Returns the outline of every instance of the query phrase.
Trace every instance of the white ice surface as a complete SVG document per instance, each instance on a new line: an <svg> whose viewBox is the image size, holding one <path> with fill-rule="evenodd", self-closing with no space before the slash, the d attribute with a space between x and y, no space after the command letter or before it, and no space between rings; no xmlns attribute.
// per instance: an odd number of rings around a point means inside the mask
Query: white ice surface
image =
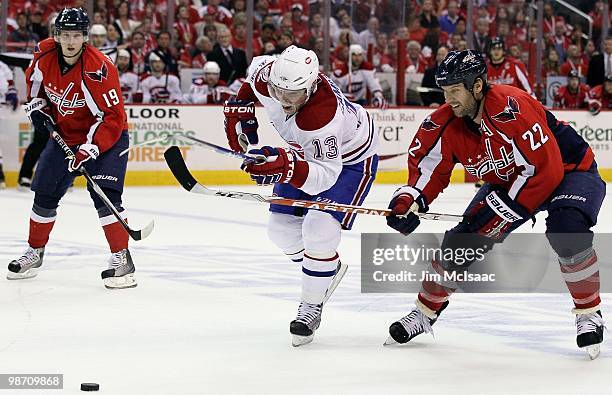
<svg viewBox="0 0 612 395"><path fill-rule="evenodd" d="M383 218L360 216L353 231L344 233L339 253L350 270L325 309L322 323L313 343L298 349L291 347L288 323L294 318L299 297L300 267L288 262L266 238L267 205L192 195L177 187L154 188L127 188L124 197L131 224L136 228L155 218L156 227L149 239L131 244L139 285L135 289L116 291L104 290L100 277L109 254L96 214L85 191L77 189L63 199L41 271L37 278L12 282L0 277L0 373L64 373L64 391L4 391L0 394L78 394L80 382L99 382L102 394L131 394L164 395L236 393L262 394L277 393L353 393L376 394L393 393L546 394L611 393L612 349L604 342L600 359L590 362L576 346L571 301L568 295L456 295L435 328L435 339L426 334L401 347L383 347L389 324L408 313L415 296L408 294L360 294L359 232L388 232ZM33 194L0 190L0 263L6 264L24 251ZM452 185L430 210L460 214L473 193L473 187ZM385 207L394 187L376 185L365 203L373 207ZM610 199L604 203L597 232L612 232ZM449 223L428 222L419 231L441 232L450 227ZM543 216L533 230L527 225L521 231L544 231ZM604 295L603 314L609 317L609 295ZM247 190L252 187L238 186L233 189Z"/></svg>

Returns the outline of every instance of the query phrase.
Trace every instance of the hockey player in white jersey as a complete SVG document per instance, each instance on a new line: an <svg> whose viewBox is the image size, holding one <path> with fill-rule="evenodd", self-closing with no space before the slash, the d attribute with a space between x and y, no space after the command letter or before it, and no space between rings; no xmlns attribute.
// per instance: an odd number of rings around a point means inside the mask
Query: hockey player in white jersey
<svg viewBox="0 0 612 395"><path fill-rule="evenodd" d="M180 103L182 100L182 94L178 77L165 71L165 64L162 57L154 51L149 56L149 60L151 69L151 73L147 76L143 78L141 83L143 94L143 103Z"/></svg>
<svg viewBox="0 0 612 395"><path fill-rule="evenodd" d="M203 68L203 77L195 79L192 83L189 93L185 95L185 101L189 103L198 104L221 104L228 100L231 96L235 96L237 94L237 90L233 90L227 86L225 82L220 80L220 74L221 70L219 64L213 61L207 61Z"/></svg>
<svg viewBox="0 0 612 395"><path fill-rule="evenodd" d="M349 102L336 85L320 71L316 53L290 45L278 58L266 56L255 57L250 67L247 79L234 101L227 102L224 107L226 135L232 150L262 156L263 163L244 162L243 168L258 185L274 185L274 194L288 198L361 205L376 175L378 160L376 153L378 137L371 119L366 111L359 105ZM294 346L310 343L320 323L323 306L343 276L347 266L341 262L337 250L343 229L351 229L355 217L344 213L329 213L292 207L271 205L268 231L270 239L294 262L302 265L302 293L296 319L289 324ZM274 127L287 144L288 148L264 146L258 149L257 124L254 102L261 103Z"/></svg>
<svg viewBox="0 0 612 395"><path fill-rule="evenodd" d="M368 89L372 96L371 105L376 107L383 108L387 108L387 103L382 93L382 89L378 79L373 65L365 60L364 54L364 50L359 44L354 44L350 46L349 54L350 62L333 71L333 79L341 89L343 93L350 101L363 105L368 105L367 95Z"/></svg>
<svg viewBox="0 0 612 395"><path fill-rule="evenodd" d="M18 105L18 101L17 92L14 83L12 70L4 63L0 61L0 104L8 105L14 112ZM4 189L6 186L3 168L3 157L1 147L0 150L0 189Z"/></svg>
<svg viewBox="0 0 612 395"><path fill-rule="evenodd" d="M134 95L140 88L140 80L137 75L129 70L129 66L131 57L130 52L124 49L120 49L117 54L116 65L119 72L119 77L122 95L125 103L134 103Z"/></svg>

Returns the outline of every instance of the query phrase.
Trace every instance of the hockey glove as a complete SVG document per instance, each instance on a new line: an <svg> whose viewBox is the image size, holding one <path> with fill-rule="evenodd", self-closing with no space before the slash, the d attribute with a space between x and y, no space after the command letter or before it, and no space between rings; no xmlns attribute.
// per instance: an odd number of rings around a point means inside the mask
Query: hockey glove
<svg viewBox="0 0 612 395"><path fill-rule="evenodd" d="M473 233L488 237L496 242L501 242L507 236L509 228L517 221L523 221L530 217L528 210L510 198L505 190L494 190L487 194L483 199L476 203L466 216L467 228L468 232Z"/></svg>
<svg viewBox="0 0 612 395"><path fill-rule="evenodd" d="M74 157L70 158L68 165L68 170L71 172L79 170L84 163L91 159L95 160L99 155L99 149L96 145L92 144L81 144L77 152Z"/></svg>
<svg viewBox="0 0 612 395"><path fill-rule="evenodd" d="M34 98L29 102L25 104L24 109L32 124L36 130L42 131L46 131L47 129L45 125L46 123L50 123L51 125L55 125L55 121L53 119L51 115L51 110L47 103L46 99L38 98Z"/></svg>
<svg viewBox="0 0 612 395"><path fill-rule="evenodd" d="M258 142L258 133L257 135L258 123L255 114L255 109L254 102L243 100L238 100L234 101L226 101L223 109L225 118L224 123L225 131L230 148L234 151L243 153L247 151L249 145L256 145Z"/></svg>
<svg viewBox="0 0 612 395"><path fill-rule="evenodd" d="M389 207L392 211L392 215L387 217L387 222L388 226L405 235L412 233L420 225L420 218L414 213L418 212L423 213L427 212L429 208L425 198L420 191L415 188L406 185L397 189L393 195Z"/></svg>
<svg viewBox="0 0 612 395"><path fill-rule="evenodd" d="M388 104L383 95L381 91L376 91L372 100L372 105L379 108L384 110L388 108Z"/></svg>
<svg viewBox="0 0 612 395"><path fill-rule="evenodd" d="M16 89L13 87L9 87L7 92L5 96L5 100L7 104L9 104L12 110L15 111L17 108L19 102Z"/></svg>
<svg viewBox="0 0 612 395"><path fill-rule="evenodd" d="M251 179L261 186L279 183L289 183L298 188L302 186L308 173L308 164L306 161L298 160L293 152L280 148L265 146L260 149L252 149L247 153L258 158L256 162L249 160L245 161L241 167L244 171L250 174Z"/></svg>

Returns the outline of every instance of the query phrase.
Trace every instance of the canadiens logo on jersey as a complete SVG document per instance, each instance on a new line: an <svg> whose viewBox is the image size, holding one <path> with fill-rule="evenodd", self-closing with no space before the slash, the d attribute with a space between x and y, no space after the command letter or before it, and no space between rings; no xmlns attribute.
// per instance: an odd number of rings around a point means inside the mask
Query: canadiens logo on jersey
<svg viewBox="0 0 612 395"><path fill-rule="evenodd" d="M430 131L434 130L440 127L441 126L437 124L433 121L432 121L430 116L428 116L423 122L421 126L421 128L425 130Z"/></svg>
<svg viewBox="0 0 612 395"><path fill-rule="evenodd" d="M97 82L101 82L107 78L108 74L108 70L106 64L106 62L103 62L101 67L99 70L92 72L87 72L86 70L85 74L92 80Z"/></svg>
<svg viewBox="0 0 612 395"><path fill-rule="evenodd" d="M70 82L66 88L57 92L57 86L52 88L50 83L44 87L45 91L51 102L55 104L59 113L63 116L69 115L74 113L73 109L85 107L86 103L85 99L79 99L79 92L74 93L70 98L70 95L75 85L74 82Z"/></svg>
<svg viewBox="0 0 612 395"><path fill-rule="evenodd" d="M508 103L506 107L505 107L503 111L493 116L492 118L497 121L504 123L512 121L517 119L515 114L520 114L520 110L518 102L514 97L508 96Z"/></svg>

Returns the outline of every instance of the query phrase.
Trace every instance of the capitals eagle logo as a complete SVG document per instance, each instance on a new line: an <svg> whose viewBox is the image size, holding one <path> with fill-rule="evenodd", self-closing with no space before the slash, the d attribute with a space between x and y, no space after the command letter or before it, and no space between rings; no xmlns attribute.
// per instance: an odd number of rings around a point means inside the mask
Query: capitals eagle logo
<svg viewBox="0 0 612 395"><path fill-rule="evenodd" d="M86 70L85 74L92 80L97 82L101 82L107 78L108 74L108 70L105 62L103 62L101 68L98 70L94 72L87 72Z"/></svg>

